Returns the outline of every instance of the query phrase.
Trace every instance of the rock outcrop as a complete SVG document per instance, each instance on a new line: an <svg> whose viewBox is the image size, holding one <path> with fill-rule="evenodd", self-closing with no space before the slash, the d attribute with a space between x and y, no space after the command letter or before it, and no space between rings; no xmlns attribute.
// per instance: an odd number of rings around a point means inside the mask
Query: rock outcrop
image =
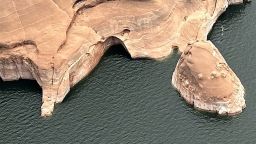
<svg viewBox="0 0 256 144"><path fill-rule="evenodd" d="M181 56L181 57L173 74L172 82L175 87L180 91L182 97L190 104L194 105L194 107L200 109L218 113L222 115L233 115L242 112L242 110L245 106L244 93L244 89L240 81L235 74L230 68L215 46L211 42L207 41L200 42L196 42L188 46Z"/></svg>
<svg viewBox="0 0 256 144"><path fill-rule="evenodd" d="M35 79L42 88L43 92L41 116L48 116L52 114L54 108L54 104L62 102L70 88L90 73L100 60L106 50L111 46L117 44L122 44L130 54L132 58L141 58L162 59L171 54L174 48L178 48L180 52L188 51L194 54L198 51L198 55L204 54L206 49L216 51L217 57L212 56L213 62L217 62L222 57L211 44L207 44L207 35L218 17L224 12L228 5L242 3L242 0L181 0L177 1L157 0L142 1L138 0L131 1L127 0L75 0L0 0L0 76L3 81L8 81L22 79ZM205 91L205 95L197 93L191 93L184 87L179 75L186 76L188 82L195 81L195 76L190 74L201 72L203 78L209 73L204 71L205 67L200 67L200 63L195 60L195 69L187 62L185 70L179 67L184 63L180 61L174 74L174 84L181 93L190 103L197 103L196 107L206 110L217 111L220 113L234 113L239 112L244 105L243 96L243 89L239 81L235 75L223 60L228 70L227 78L219 78L212 80L217 83L211 84L207 79L202 83L196 81L192 85L200 90ZM229 91L225 91L220 86L219 91L212 92L211 89L207 89L207 84L212 85L216 85L223 82L227 87ZM193 94L196 99L205 101L207 102L195 102L192 98L188 99ZM215 107L216 103L224 103L223 107L217 106ZM185 52L181 58L187 60ZM212 75L219 75L218 71ZM235 84L231 82L234 77ZM237 100L242 103L235 104ZM193 47L190 51L187 47ZM214 69L209 66L209 70ZM204 104L204 106L199 106L199 104ZM193 43L199 41L201 43Z"/></svg>

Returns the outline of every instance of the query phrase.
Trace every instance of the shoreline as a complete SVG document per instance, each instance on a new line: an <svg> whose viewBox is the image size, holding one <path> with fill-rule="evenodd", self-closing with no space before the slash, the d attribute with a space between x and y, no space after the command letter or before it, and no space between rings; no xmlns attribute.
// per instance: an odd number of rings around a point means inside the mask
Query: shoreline
<svg viewBox="0 0 256 144"><path fill-rule="evenodd" d="M44 26L38 33L31 31L21 31L14 37L10 31L6 37L6 32L0 31L0 38L2 38L0 49L0 76L3 81L9 81L21 79L34 79L42 88L43 92L41 112L41 116L48 116L52 115L55 103L61 103L72 87L91 72L96 66L107 49L113 45L121 43L133 58L148 58L158 60L163 59L170 55L175 47L182 53L186 50L187 45L192 45L198 41L207 42L207 36L217 19L226 9L231 4L238 4L243 2L243 0L217 0L215 3L209 0L202 2L170 2L162 1L143 3L143 5L139 2L119 2L115 1L109 2L102 1L100 4L91 2L94 6L83 11L84 6L77 8L72 8L72 4L56 3L61 8L67 5L69 6L65 12L56 8L48 9L53 12L59 17L50 21L43 21ZM130 11L125 11L121 14L117 11L126 7L130 7ZM33 24L31 28L38 30L41 25ZM98 11L105 11L103 18ZM120 7L112 7L118 3ZM48 5L54 5L50 1ZM7 25L6 29L10 28Z"/></svg>

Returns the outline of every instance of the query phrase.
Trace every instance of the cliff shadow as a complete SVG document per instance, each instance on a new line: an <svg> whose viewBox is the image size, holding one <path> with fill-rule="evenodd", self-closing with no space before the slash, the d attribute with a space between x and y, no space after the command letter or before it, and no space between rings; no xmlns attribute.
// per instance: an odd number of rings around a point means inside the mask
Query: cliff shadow
<svg viewBox="0 0 256 144"><path fill-rule="evenodd" d="M39 85L35 80L23 80L23 79L15 81L6 81L6 82L1 79L0 80L0 93L4 92L2 91L12 92L20 90L25 91L29 91L33 92L42 93L42 89ZM0 95L1 97L1 93ZM40 98L41 100L41 97Z"/></svg>
<svg viewBox="0 0 256 144"><path fill-rule="evenodd" d="M118 55L128 59L132 60L132 59L129 53L125 47L121 44L116 44L118 45L114 45L109 48L105 53L103 57L108 57L112 55Z"/></svg>
<svg viewBox="0 0 256 144"><path fill-rule="evenodd" d="M70 91L65 97L62 103L66 103L66 102L71 100L75 98L78 89L79 91L83 89L84 89L84 85L83 87L84 84L89 87L91 86L89 86L93 80L95 75L95 72L98 71L99 67L100 67L105 64L102 64L103 61L115 61L119 59L127 59L125 60L130 61L135 60L131 58L131 56L128 51L122 43L121 42L118 44L116 44L109 47L106 51L102 57L100 61L96 66L89 74L89 75L85 77L80 81L73 87L72 87ZM83 88L81 88L82 86Z"/></svg>

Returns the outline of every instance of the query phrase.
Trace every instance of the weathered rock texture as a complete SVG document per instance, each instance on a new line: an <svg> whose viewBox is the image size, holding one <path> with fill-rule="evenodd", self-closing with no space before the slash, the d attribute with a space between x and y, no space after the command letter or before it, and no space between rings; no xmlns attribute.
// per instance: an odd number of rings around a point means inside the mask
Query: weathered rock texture
<svg viewBox="0 0 256 144"><path fill-rule="evenodd" d="M223 115L225 114L232 115L242 112L242 110L245 106L244 93L244 89L240 81L235 74L229 67L224 59L219 52L210 41L202 41L200 42L196 42L192 44L187 46L180 59L174 72L172 80L173 85L179 90L182 96L189 104L193 104L195 108L209 111L216 112Z"/></svg>
<svg viewBox="0 0 256 144"><path fill-rule="evenodd" d="M3 81L8 81L22 79L35 79L42 88L43 94L41 112L42 117L51 115L54 108L54 104L62 101L70 89L74 85L90 73L97 64L104 53L109 47L115 44L123 44L133 58L145 57L155 59L161 59L166 57L171 54L173 48L178 48L181 53L186 49L186 53L183 53L174 75L173 83L181 93L186 100L198 107L205 110L217 111L220 113L236 113L241 111L244 106L243 93L243 88L240 82L222 58L217 49L209 42L207 42L207 35L220 14L224 12L228 5L241 3L243 0L180 0L176 1L168 0L149 0L145 1L139 0L76 0L0 0L0 76ZM216 64L215 62L222 62L227 71L223 70L226 75L226 79L222 75L222 70L218 71L213 68ZM207 65L196 60L195 56L204 57L211 60L211 64ZM216 75L216 78L208 80L209 75ZM202 82L196 77L202 73ZM208 86L215 86L219 86L214 90ZM187 88L187 80L190 87ZM190 88L196 89L193 92ZM221 86L226 86L226 90ZM188 57L193 56L192 60ZM188 44L193 44L187 47ZM211 52L214 51L216 55Z"/></svg>

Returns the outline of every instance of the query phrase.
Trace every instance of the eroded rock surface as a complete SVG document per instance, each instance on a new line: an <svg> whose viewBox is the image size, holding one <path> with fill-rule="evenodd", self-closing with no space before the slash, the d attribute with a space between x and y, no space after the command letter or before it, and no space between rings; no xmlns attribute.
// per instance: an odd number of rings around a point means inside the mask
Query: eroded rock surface
<svg viewBox="0 0 256 144"><path fill-rule="evenodd" d="M47 116L51 115L54 108L54 104L61 102L72 87L83 78L89 74L98 63L106 50L111 46L115 44L123 44L133 58L145 57L155 59L163 59L172 53L173 48L178 48L180 52L184 52L188 44L197 41L207 41L207 35L220 14L224 12L228 5L241 3L243 0L178 0L180 1L154 0L145 1L137 0L87 0L0 0L0 76L4 81L8 81L22 79L35 79L43 89L42 108L41 116ZM229 93L222 90L213 95L204 95L207 96L228 96L224 99L232 98L226 94L230 94L234 84L227 80L223 80L229 89ZM182 95L182 87L177 87ZM198 71L205 68L198 66ZM207 110L213 110L206 107L204 108Z"/></svg>
<svg viewBox="0 0 256 144"><path fill-rule="evenodd" d="M201 41L187 46L186 50L183 52L173 75L172 82L175 87L180 91L182 97L190 104L194 105L194 107L200 109L209 111L216 112L223 115L225 114L232 115L242 112L242 110L245 106L244 93L244 88L239 80L235 74L230 68L215 46L211 42L207 41Z"/></svg>

